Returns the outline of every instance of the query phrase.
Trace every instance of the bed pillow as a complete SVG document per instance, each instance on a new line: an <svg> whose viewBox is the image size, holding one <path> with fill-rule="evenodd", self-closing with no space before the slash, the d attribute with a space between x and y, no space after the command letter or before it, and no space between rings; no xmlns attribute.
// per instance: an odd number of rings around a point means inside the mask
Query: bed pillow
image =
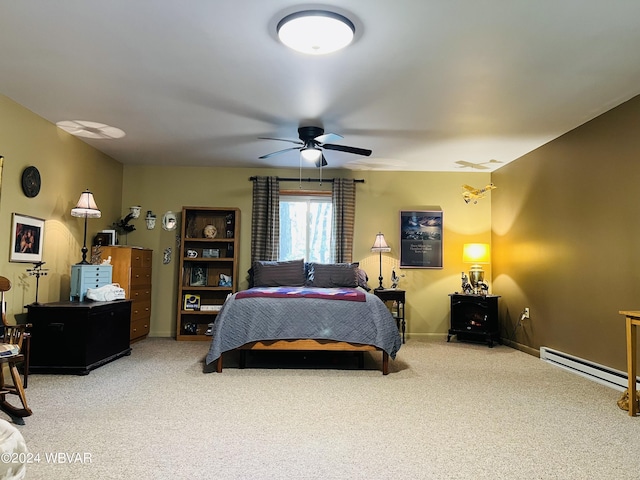
<svg viewBox="0 0 640 480"><path fill-rule="evenodd" d="M367 273L363 270L359 268L357 268L357 280L358 286L366 290L366 291L370 291L371 289L369 285L368 284L368 277Z"/></svg>
<svg viewBox="0 0 640 480"><path fill-rule="evenodd" d="M358 276L357 272L358 268L357 264L347 263L322 264L320 263L310 263L308 270L308 280L307 285L312 287L327 288L345 287L354 288L358 286Z"/></svg>
<svg viewBox="0 0 640 480"><path fill-rule="evenodd" d="M259 287L297 286L304 286L306 277L304 260L300 260L284 261L256 261L253 265L253 287Z"/></svg>

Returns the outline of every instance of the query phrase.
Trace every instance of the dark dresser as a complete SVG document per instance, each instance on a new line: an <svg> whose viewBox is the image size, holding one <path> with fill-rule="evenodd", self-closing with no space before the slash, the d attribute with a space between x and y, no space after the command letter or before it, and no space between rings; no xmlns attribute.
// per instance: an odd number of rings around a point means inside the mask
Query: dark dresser
<svg viewBox="0 0 640 480"><path fill-rule="evenodd" d="M447 341L449 342L452 336L456 335L458 339L464 341L482 341L487 343L489 347L493 347L493 341L500 342L498 311L498 303L499 295L450 294L451 301L450 318L450 328L448 332Z"/></svg>
<svg viewBox="0 0 640 480"><path fill-rule="evenodd" d="M32 304L28 305L28 322L32 324L31 332L30 373L62 373L86 375L93 369L118 358L131 353L130 336L131 300L120 300L109 302L60 302Z"/></svg>

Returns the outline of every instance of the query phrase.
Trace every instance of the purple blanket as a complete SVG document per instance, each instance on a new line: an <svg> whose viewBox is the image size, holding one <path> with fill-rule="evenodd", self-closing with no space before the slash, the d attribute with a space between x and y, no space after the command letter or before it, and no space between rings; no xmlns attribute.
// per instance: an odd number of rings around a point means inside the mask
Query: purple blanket
<svg viewBox="0 0 640 480"><path fill-rule="evenodd" d="M255 287L248 290L241 291L236 294L236 299L261 297L280 298L318 298L330 300L340 300L362 302L366 301L365 293L355 288L327 288L305 287L271 287L265 288Z"/></svg>

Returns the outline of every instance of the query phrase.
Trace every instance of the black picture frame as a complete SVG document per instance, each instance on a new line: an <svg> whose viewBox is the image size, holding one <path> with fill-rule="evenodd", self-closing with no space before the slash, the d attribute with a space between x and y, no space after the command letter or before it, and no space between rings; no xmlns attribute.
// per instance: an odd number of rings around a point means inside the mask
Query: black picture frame
<svg viewBox="0 0 640 480"><path fill-rule="evenodd" d="M426 268L439 269L443 268L443 211L428 211L408 210L400 212L400 268Z"/></svg>

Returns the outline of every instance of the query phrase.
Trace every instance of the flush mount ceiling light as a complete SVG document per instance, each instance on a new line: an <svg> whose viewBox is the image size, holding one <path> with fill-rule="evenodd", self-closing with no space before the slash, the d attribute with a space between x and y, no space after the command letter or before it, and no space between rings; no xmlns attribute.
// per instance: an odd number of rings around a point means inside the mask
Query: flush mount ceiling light
<svg viewBox="0 0 640 480"><path fill-rule="evenodd" d="M290 14L283 18L277 25L277 33L280 40L287 46L299 52L312 55L321 55L331 53L344 48L352 42L355 32L355 26L351 21L342 15L333 12L322 10L307 10Z"/></svg>
<svg viewBox="0 0 640 480"><path fill-rule="evenodd" d="M125 136L125 132L121 129L100 123L87 121L60 121L55 124L62 129L73 135L93 139L117 139Z"/></svg>

